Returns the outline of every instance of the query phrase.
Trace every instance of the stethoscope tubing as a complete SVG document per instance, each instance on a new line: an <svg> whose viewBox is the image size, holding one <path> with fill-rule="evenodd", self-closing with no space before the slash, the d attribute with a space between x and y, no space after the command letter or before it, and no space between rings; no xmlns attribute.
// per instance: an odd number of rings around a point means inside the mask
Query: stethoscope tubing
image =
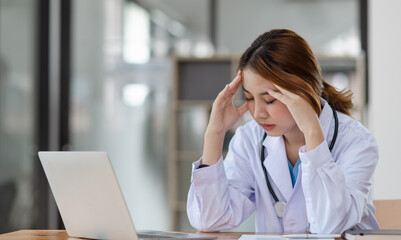
<svg viewBox="0 0 401 240"><path fill-rule="evenodd" d="M267 133L265 132L262 139L261 144L261 163L262 167L265 177L267 186L270 192L276 203L280 201L279 200L273 189L271 185L267 174L267 170L264 164L265 156L265 148L263 144L264 141L267 136ZM332 108L335 122L335 125L333 137L331 143L329 147L330 152L331 152L333 148L337 138L338 130L338 124L339 126L337 112L333 109Z"/></svg>

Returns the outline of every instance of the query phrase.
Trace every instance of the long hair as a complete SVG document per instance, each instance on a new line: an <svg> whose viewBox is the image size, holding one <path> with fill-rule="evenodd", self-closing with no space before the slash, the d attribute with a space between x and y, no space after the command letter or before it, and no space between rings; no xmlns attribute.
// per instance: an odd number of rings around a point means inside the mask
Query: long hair
<svg viewBox="0 0 401 240"><path fill-rule="evenodd" d="M283 29L274 29L259 36L242 55L239 62L238 69L248 69L279 86L307 100L319 116L321 112L321 106L319 97L323 98L336 110L346 114L350 116L350 110L353 106L352 101L352 92L349 90L338 91L323 79L320 66L309 45L304 39L291 30Z"/></svg>

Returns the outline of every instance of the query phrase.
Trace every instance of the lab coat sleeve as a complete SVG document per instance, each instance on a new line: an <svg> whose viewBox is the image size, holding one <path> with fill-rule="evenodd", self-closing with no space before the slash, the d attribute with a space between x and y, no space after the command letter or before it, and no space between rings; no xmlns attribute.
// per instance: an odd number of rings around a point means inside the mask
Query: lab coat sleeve
<svg viewBox="0 0 401 240"><path fill-rule="evenodd" d="M223 230L233 228L241 224L255 210L254 199L254 180L251 168L243 150L240 141L237 141L238 137L234 136L230 144L229 151L224 162L222 158L215 164L208 167L197 169L202 160L197 161L193 165L193 169L190 188L187 201L187 212L191 225L200 231L210 232Z"/></svg>
<svg viewBox="0 0 401 240"><path fill-rule="evenodd" d="M340 141L337 140L335 148L337 153L333 153L337 160L335 162L325 140L318 147L305 153L305 147L300 148L300 157L302 161L302 185L304 193L310 230L313 233L340 233L360 223L365 211L367 211L368 196L371 189L372 181L372 176L378 160L378 151L376 142L373 136L367 132L357 132L349 126L348 129L343 129L343 134L339 134Z"/></svg>

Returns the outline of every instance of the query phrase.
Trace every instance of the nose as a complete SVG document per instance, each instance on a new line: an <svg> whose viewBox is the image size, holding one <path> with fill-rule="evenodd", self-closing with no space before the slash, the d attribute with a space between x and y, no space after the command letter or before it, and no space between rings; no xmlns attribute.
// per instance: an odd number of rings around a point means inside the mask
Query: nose
<svg viewBox="0 0 401 240"><path fill-rule="evenodd" d="M269 115L267 111L266 106L263 102L257 101L255 101L254 114L254 118L259 119L266 119Z"/></svg>

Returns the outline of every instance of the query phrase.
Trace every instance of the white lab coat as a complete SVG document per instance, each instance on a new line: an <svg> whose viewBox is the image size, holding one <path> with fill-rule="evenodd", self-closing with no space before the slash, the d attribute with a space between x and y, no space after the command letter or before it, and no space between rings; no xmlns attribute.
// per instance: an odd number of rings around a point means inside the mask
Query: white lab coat
<svg viewBox="0 0 401 240"><path fill-rule="evenodd" d="M238 128L230 143L228 152L225 160L221 158L218 163L209 167L197 169L202 160L194 161L190 189L188 195L187 212L191 225L201 231L217 231L233 228L239 225L256 210L256 232L289 232L340 233L350 228L361 229L379 228L374 215L375 208L372 203L372 176L378 161L378 150L376 142L370 132L357 121L338 112L339 126L337 140L331 153L328 147L333 137L335 123L331 107L321 98L323 109L319 118L326 140L313 150L306 152L304 146L299 149L299 156L302 162L299 168L299 173L294 189L292 186L283 137L267 137L263 143L266 149L264 161L272 187L280 200L287 202L283 218L277 217L273 207L275 202L267 187L260 159L261 141L264 131L254 120Z"/></svg>

